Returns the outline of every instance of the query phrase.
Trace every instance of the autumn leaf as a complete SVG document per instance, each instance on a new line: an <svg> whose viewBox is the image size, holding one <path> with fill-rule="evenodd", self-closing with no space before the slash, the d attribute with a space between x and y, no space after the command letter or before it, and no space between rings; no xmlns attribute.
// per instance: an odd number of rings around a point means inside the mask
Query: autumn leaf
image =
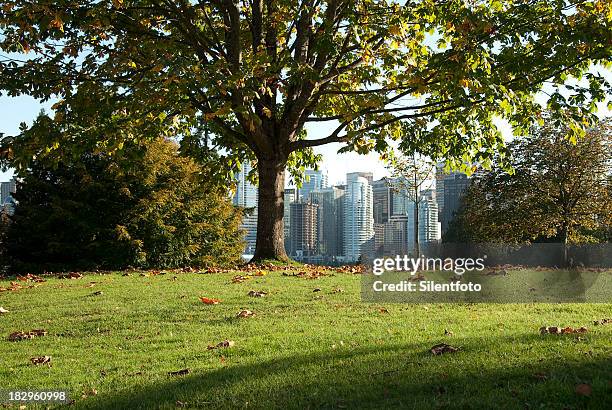
<svg viewBox="0 0 612 410"><path fill-rule="evenodd" d="M51 356L42 356L40 357L33 357L29 360L35 365L39 365L46 364L50 366L51 366Z"/></svg>
<svg viewBox="0 0 612 410"><path fill-rule="evenodd" d="M447 353L454 353L456 352L460 349L444 343L439 344L435 345L430 349L430 352L434 355L441 355Z"/></svg>
<svg viewBox="0 0 612 410"><path fill-rule="evenodd" d="M242 310L237 314L237 318L245 318L252 317L256 314L255 313L249 310Z"/></svg>
<svg viewBox="0 0 612 410"><path fill-rule="evenodd" d="M9 341L19 341L23 340L32 339L35 337L43 336L47 335L47 331L42 329L34 329L28 332L24 332L20 331L11 333L8 338Z"/></svg>
<svg viewBox="0 0 612 410"><path fill-rule="evenodd" d="M215 305L221 303L221 300L217 299L204 297L200 297L200 299L204 304L211 305Z"/></svg>
<svg viewBox="0 0 612 410"><path fill-rule="evenodd" d="M0 306L0 314L2 314L9 313L9 310L5 309L5 308Z"/></svg>
<svg viewBox="0 0 612 410"><path fill-rule="evenodd" d="M589 384L581 383L583 384L578 384L575 388L576 395L577 394L581 396L585 396L590 397L592 393L592 388Z"/></svg>
<svg viewBox="0 0 612 410"><path fill-rule="evenodd" d="M267 292L263 291L259 291L251 290L248 294L248 296L253 297L263 297L267 295Z"/></svg>
<svg viewBox="0 0 612 410"><path fill-rule="evenodd" d="M251 279L251 276L250 276L237 275L232 278L232 283L241 283L249 279Z"/></svg>
<svg viewBox="0 0 612 410"><path fill-rule="evenodd" d="M589 330L585 327L582 327L575 329L571 327L559 328L561 327L552 326L550 327L541 327L540 329L540 333L543 334L574 334L578 333L579 334L585 333Z"/></svg>
<svg viewBox="0 0 612 410"><path fill-rule="evenodd" d="M229 348L234 346L235 342L230 340L225 340L215 345L208 345L207 350L212 350L222 348Z"/></svg>

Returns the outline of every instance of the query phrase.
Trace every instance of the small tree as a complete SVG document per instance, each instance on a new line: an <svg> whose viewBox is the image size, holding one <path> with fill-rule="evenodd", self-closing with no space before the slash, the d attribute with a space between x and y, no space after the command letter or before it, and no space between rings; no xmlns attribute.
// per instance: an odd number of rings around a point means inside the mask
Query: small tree
<svg viewBox="0 0 612 410"><path fill-rule="evenodd" d="M482 242L497 241L512 243L530 242L536 240L553 240L566 245L571 242L589 242L599 240L592 233L597 230L608 230L612 223L612 201L610 179L612 168L612 128L609 119L587 131L585 136L576 140L567 139L566 129L549 124L535 129L528 137L518 139L509 146L514 173L509 174L499 167L494 167L491 171L478 173L465 197L463 206L446 240L466 240Z"/></svg>
<svg viewBox="0 0 612 410"><path fill-rule="evenodd" d="M416 155L406 157L400 156L393 156L388 167L390 170L394 179L390 182L395 193L399 195L403 195L414 204L413 214L414 222L414 244L415 257L419 257L420 254L419 225L420 204L422 201L421 191L433 188L433 172L435 169L435 164L430 160L424 157Z"/></svg>
<svg viewBox="0 0 612 410"><path fill-rule="evenodd" d="M19 271L49 271L98 269L115 269L128 267L157 268L229 263L239 261L243 247L242 234L239 229L240 213L227 201L226 192L208 182L206 169L179 155L175 143L159 138L143 146L128 146L117 156L88 152L52 165L43 160L32 162L31 168L19 174L21 180L16 194L17 206L9 224L5 243L12 269ZM39 127L49 120L43 117L36 122Z"/></svg>

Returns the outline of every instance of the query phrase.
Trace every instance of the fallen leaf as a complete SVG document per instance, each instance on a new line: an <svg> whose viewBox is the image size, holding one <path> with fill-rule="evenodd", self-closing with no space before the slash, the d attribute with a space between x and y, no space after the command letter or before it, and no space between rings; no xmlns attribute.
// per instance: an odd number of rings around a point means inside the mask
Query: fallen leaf
<svg viewBox="0 0 612 410"><path fill-rule="evenodd" d="M24 332L20 331L11 333L8 338L9 341L18 341L23 340L32 339L35 337L48 335L46 331L42 329L34 329L28 332Z"/></svg>
<svg viewBox="0 0 612 410"><path fill-rule="evenodd" d="M332 290L332 293L341 293L345 291L341 288L336 288Z"/></svg>
<svg viewBox="0 0 612 410"><path fill-rule="evenodd" d="M382 306L379 310L380 313L384 314L388 314L389 312L387 308L383 307Z"/></svg>
<svg viewBox="0 0 612 410"><path fill-rule="evenodd" d="M97 291L92 294L94 296L96 296L103 295L103 291Z"/></svg>
<svg viewBox="0 0 612 410"><path fill-rule="evenodd" d="M10 313L8 312L10 311L0 306L0 314Z"/></svg>
<svg viewBox="0 0 612 410"><path fill-rule="evenodd" d="M208 345L207 350L212 350L222 348L229 348L234 346L235 342L230 340L225 340L215 345Z"/></svg>
<svg viewBox="0 0 612 410"><path fill-rule="evenodd" d="M549 326L545 327L541 327L540 329L540 333L543 334L559 334L561 333L561 329L558 327L554 326L548 327Z"/></svg>
<svg viewBox="0 0 612 410"><path fill-rule="evenodd" d="M51 356L42 356L40 357L33 357L29 360L35 365L37 365L48 364L50 367L51 360Z"/></svg>
<svg viewBox="0 0 612 410"><path fill-rule="evenodd" d="M592 388L589 384L581 383L583 384L578 384L575 388L576 395L577 394L583 396L587 396L587 397L591 396L592 392Z"/></svg>
<svg viewBox="0 0 612 410"><path fill-rule="evenodd" d="M313 292L319 292L322 290L320 288L317 288L313 289Z"/></svg>
<svg viewBox="0 0 612 410"><path fill-rule="evenodd" d="M238 318L244 318L251 317L255 315L256 314L249 310L241 310L237 315Z"/></svg>
<svg viewBox="0 0 612 410"><path fill-rule="evenodd" d="M569 327L562 328L554 326L550 326L552 327L541 327L540 329L540 333L543 334L574 334L578 333L579 334L585 333L589 330L585 327L581 327L577 329L567 326Z"/></svg>
<svg viewBox="0 0 612 410"><path fill-rule="evenodd" d="M211 305L215 305L221 303L221 300L217 299L204 297L200 297L200 300L205 304Z"/></svg>
<svg viewBox="0 0 612 410"><path fill-rule="evenodd" d="M440 355L446 353L454 353L456 352L460 349L444 343L439 344L435 345L430 349L430 352L434 355Z"/></svg>
<svg viewBox="0 0 612 410"><path fill-rule="evenodd" d="M453 336L454 334L453 332L446 329L444 329L444 335L447 336Z"/></svg>
<svg viewBox="0 0 612 410"><path fill-rule="evenodd" d="M248 296L253 297L263 297L267 295L267 292L263 291L259 291L251 290L248 294Z"/></svg>
<svg viewBox="0 0 612 410"><path fill-rule="evenodd" d="M186 402L184 402L177 400L175 404L176 404L177 407L187 407L188 403Z"/></svg>
<svg viewBox="0 0 612 410"><path fill-rule="evenodd" d="M232 278L232 283L241 283L251 278L251 276L250 276L237 275Z"/></svg>
<svg viewBox="0 0 612 410"><path fill-rule="evenodd" d="M264 276L268 273L264 272L266 271L260 270L259 271L253 274L253 276L257 276L259 277Z"/></svg>
<svg viewBox="0 0 612 410"><path fill-rule="evenodd" d="M183 369L176 371L170 372L167 374L174 376L181 376L186 375L190 373L190 369L186 368L187 369Z"/></svg>

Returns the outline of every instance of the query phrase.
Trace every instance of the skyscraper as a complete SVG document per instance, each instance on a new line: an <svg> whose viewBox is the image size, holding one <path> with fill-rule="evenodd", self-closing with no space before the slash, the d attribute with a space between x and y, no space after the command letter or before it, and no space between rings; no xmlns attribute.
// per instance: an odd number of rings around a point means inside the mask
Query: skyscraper
<svg viewBox="0 0 612 410"><path fill-rule="evenodd" d="M435 199L435 190L426 190L421 193L418 206L419 206L419 230L418 234L419 238L419 244L424 245L431 242L435 242L441 239L440 224L438 218L438 205ZM414 219L414 209L415 205L413 201L409 204L408 225L408 249L413 251L414 245L414 232L415 228Z"/></svg>
<svg viewBox="0 0 612 410"><path fill-rule="evenodd" d="M383 224L388 221L391 215L392 195L392 190L387 178L385 178L373 182L372 186L373 196L373 215L375 224Z"/></svg>
<svg viewBox="0 0 612 410"><path fill-rule="evenodd" d="M460 206L463 194L468 186L469 186L470 180L466 175L458 172L454 172L444 177L444 198L441 222L442 234L446 232L455 214L458 210Z"/></svg>
<svg viewBox="0 0 612 410"><path fill-rule="evenodd" d="M371 172L352 172L347 174L347 182L349 179L353 179L357 177L362 177L366 179L369 185L373 185L373 173Z"/></svg>
<svg viewBox="0 0 612 410"><path fill-rule="evenodd" d="M234 205L247 209L243 217L241 227L245 232L245 240L246 244L245 253L249 255L253 254L256 244L258 211L257 206L258 192L258 188L248 180L248 175L253 169L249 161L245 161L242 165L241 169L236 176L236 191L232 201Z"/></svg>
<svg viewBox="0 0 612 410"><path fill-rule="evenodd" d="M444 180L446 175L444 172L444 162L439 162L436 167L435 181L436 195L436 199L438 206L439 218L438 218L440 222L442 220L442 216L444 209Z"/></svg>
<svg viewBox="0 0 612 410"><path fill-rule="evenodd" d="M297 257L312 256L317 254L317 215L318 205L309 203L299 202L295 202L290 204L290 232L291 241L290 255Z"/></svg>
<svg viewBox="0 0 612 410"><path fill-rule="evenodd" d="M288 188L284 190L284 212L283 216L284 230L284 235L285 249L287 253L290 253L291 247L290 240L291 242L290 229L290 204L296 201L296 192L295 188Z"/></svg>
<svg viewBox="0 0 612 410"><path fill-rule="evenodd" d="M3 205L12 202L12 196L16 191L16 182L15 178L11 178L8 182L0 182L0 205Z"/></svg>
<svg viewBox="0 0 612 410"><path fill-rule="evenodd" d="M305 170L305 177L302 183L302 187L298 189L298 196L297 200L303 201L305 202L309 200L310 191L319 190L327 187L327 174L322 172L321 170Z"/></svg>
<svg viewBox="0 0 612 410"><path fill-rule="evenodd" d="M355 262L361 257L368 258L372 256L374 245L373 193L372 188L367 179L362 176L358 173L351 173L347 175L347 184L344 203L344 256L348 262Z"/></svg>
<svg viewBox="0 0 612 410"><path fill-rule="evenodd" d="M312 191L310 194L310 202L318 205L317 216L317 222L318 226L317 233L317 254L322 256L333 257L338 255L337 220L338 199L343 195L343 191L335 187L330 187Z"/></svg>
<svg viewBox="0 0 612 410"><path fill-rule="evenodd" d="M244 161L241 169L235 177L236 181L236 191L233 198L234 205L246 208L252 208L257 206L258 192L258 188L248 180L248 175L253 169L249 161Z"/></svg>

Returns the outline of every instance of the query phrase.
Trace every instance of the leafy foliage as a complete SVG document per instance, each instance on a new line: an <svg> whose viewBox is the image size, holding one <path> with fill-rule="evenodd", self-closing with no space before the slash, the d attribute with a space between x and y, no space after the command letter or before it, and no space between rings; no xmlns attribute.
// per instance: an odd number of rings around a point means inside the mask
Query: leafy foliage
<svg viewBox="0 0 612 410"><path fill-rule="evenodd" d="M0 49L11 54L0 59L0 88L10 95L28 94L45 100L57 95L55 121L72 125L60 141L48 139L48 146L58 150L77 135L80 142L115 149L129 139L191 133L195 126L210 127L210 145L227 151L222 160L233 166L252 153L260 159L280 154L285 163L291 151L313 160L309 147L332 142L345 142L346 148L361 152L387 150L386 138L397 139L410 152L478 159L489 158L503 142L492 121L495 115L509 120L519 132L536 119L540 110L532 96L550 81L550 108L567 119L577 134L595 103L604 99L609 86L601 74L584 72L595 62L609 63L612 13L611 3L601 0L570 2L561 0L446 2L442 7L433 0L399 3L369 0L351 1L169 1L157 0L47 1L5 0L0 15ZM330 121L338 127L326 138L307 140L302 132L305 122ZM584 77L585 82L565 89L559 86L570 76Z"/></svg>
<svg viewBox="0 0 612 410"><path fill-rule="evenodd" d="M242 234L239 230L240 214L227 200L223 191L206 181L206 170L189 159L178 155L177 145L162 138L140 146L128 146L118 155L110 157L104 154L84 153L74 160L67 159L52 166L43 160L33 161L30 169L22 172L16 199L19 203L10 223L5 244L14 270L51 271L75 269L116 269L128 266L161 268L194 265L223 264L239 260L242 249Z"/></svg>
<svg viewBox="0 0 612 410"><path fill-rule="evenodd" d="M193 131L207 127L210 131L203 155L210 155L226 176L244 160L257 160L260 173L260 205L271 212L258 220L258 256L275 258L282 251L282 191L286 166L295 178L302 167L315 165L317 158L311 148L330 143L342 143L342 150L387 152L394 143L406 152L447 159L454 167L468 167L470 161L485 163L505 146L494 120L505 118L519 135L540 118L541 107L534 97L546 85L548 108L578 136L593 120L597 102L604 101L611 87L600 69L588 70L597 63L610 67L612 6L607 0L486 0L478 1L450 0L441 5L435 0L396 2L384 0L274 1L65 0L53 1L6 0L0 10L0 50L10 54L0 57L0 89L12 96L26 94L44 100L56 98L54 120L66 130L60 136L38 134L45 156L59 158L69 145L92 150L117 151L125 142L168 135L199 139ZM307 139L305 124L317 122L329 125L329 134ZM12 164L25 168L36 153L24 150ZM569 75L584 80L566 85Z"/></svg>
<svg viewBox="0 0 612 410"><path fill-rule="evenodd" d="M464 198L464 204L445 239L454 242L495 242L518 243L537 240L582 243L606 241L612 225L612 188L610 176L612 169L612 128L608 120L589 130L584 137L572 142L566 136L567 129L559 128L549 124L534 130L530 136L509 144L514 172L510 175L498 166L487 172L479 173L469 188Z"/></svg>

